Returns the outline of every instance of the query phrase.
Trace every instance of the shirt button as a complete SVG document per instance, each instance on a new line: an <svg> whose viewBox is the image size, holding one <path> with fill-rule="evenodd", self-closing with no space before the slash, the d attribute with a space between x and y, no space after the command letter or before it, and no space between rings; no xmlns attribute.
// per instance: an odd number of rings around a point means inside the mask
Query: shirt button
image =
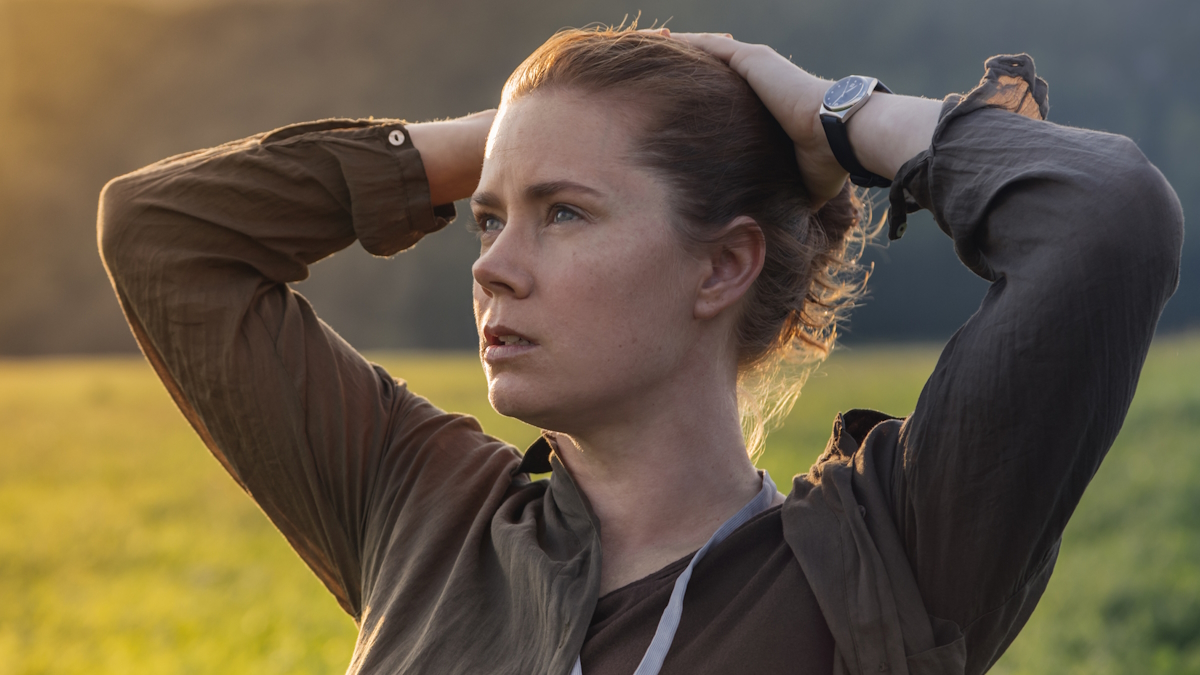
<svg viewBox="0 0 1200 675"><path fill-rule="evenodd" d="M397 130L392 130L388 136L389 143L394 146L399 146L403 144L405 140L405 136L401 131Z"/></svg>

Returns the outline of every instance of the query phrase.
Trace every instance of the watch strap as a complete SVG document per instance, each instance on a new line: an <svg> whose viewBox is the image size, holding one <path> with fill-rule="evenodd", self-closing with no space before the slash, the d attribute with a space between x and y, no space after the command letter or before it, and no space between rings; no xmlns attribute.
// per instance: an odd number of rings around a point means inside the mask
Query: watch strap
<svg viewBox="0 0 1200 675"><path fill-rule="evenodd" d="M893 183L890 179L871 172L862 166L855 155L849 140L846 124L848 113L844 116L835 115L823 107L820 117L826 136L836 160L850 175L851 182L858 186L869 187L888 187ZM876 91L892 93L883 83L876 80L873 89L867 95Z"/></svg>

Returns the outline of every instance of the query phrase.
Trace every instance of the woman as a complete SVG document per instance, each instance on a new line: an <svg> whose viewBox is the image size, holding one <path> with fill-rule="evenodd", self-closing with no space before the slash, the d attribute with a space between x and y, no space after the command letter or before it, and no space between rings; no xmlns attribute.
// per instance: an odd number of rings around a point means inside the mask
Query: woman
<svg viewBox="0 0 1200 675"><path fill-rule="evenodd" d="M831 134L847 133L856 175L892 177L892 234L909 210L929 208L967 266L993 283L980 311L952 338L909 418L855 410L838 417L827 451L785 498L750 461L740 422L764 418L763 387L790 388L769 376L783 363L816 359L831 345L838 310L856 289L838 275L851 266L846 242L862 233L857 205L819 116L830 83L811 76L770 50L716 35L567 30L546 43L510 77L498 111L438 124L333 120L292 127L162 162L111 182L101 198L101 249L134 334L181 409L215 455L254 498L355 619L360 632L349 673L983 672L998 658L1028 617L1048 580L1067 519L1120 427L1160 310L1176 284L1182 217L1173 191L1128 139L1044 123L1046 89L1027 57L996 57L978 89L943 103L876 92ZM490 399L497 410L547 430L525 455L481 432L473 419L441 412L355 353L285 284L305 278L309 264L357 240L372 253L390 256L446 223L454 200L470 196L480 234L474 297Z"/></svg>

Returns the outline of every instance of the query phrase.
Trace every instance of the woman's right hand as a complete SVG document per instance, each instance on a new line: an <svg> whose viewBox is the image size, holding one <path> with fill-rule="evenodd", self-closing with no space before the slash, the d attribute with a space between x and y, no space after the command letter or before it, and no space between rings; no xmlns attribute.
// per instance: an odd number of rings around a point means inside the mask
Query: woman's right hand
<svg viewBox="0 0 1200 675"><path fill-rule="evenodd" d="M416 123L405 125L413 144L420 154L428 182L432 204L441 205L469 197L477 187L481 172L487 137L497 110L493 109L450 120Z"/></svg>

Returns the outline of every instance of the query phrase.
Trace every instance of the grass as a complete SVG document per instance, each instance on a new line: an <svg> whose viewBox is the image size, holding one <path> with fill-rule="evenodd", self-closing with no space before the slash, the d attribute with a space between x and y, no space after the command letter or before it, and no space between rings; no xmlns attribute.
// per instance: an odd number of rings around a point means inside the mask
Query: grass
<svg viewBox="0 0 1200 675"><path fill-rule="evenodd" d="M222 472L175 409L147 365L135 358L0 361L0 675L90 673L326 673L344 671L355 636L352 623L258 510ZM1000 673L1200 673L1200 388L1200 336L1164 338L1155 344L1126 427L1069 526L1058 568L1047 593L1028 626L994 671ZM794 414L770 439L761 463L784 486L791 475L806 469L823 447L836 411L868 406L899 414L908 412L937 355L929 347L893 347L841 351L810 381ZM536 436L536 430L494 414L484 399L482 375L474 358L454 355L381 354L374 357L441 406L477 415L490 432L523 446Z"/></svg>
<svg viewBox="0 0 1200 675"><path fill-rule="evenodd" d="M1200 339L1195 335L1188 339L1176 338L1157 342L1144 369L1139 389L1119 438L1083 498L1065 534L1060 558L1047 592L1024 631L994 671L1006 675L1043 673L1070 674L1200 674Z"/></svg>

